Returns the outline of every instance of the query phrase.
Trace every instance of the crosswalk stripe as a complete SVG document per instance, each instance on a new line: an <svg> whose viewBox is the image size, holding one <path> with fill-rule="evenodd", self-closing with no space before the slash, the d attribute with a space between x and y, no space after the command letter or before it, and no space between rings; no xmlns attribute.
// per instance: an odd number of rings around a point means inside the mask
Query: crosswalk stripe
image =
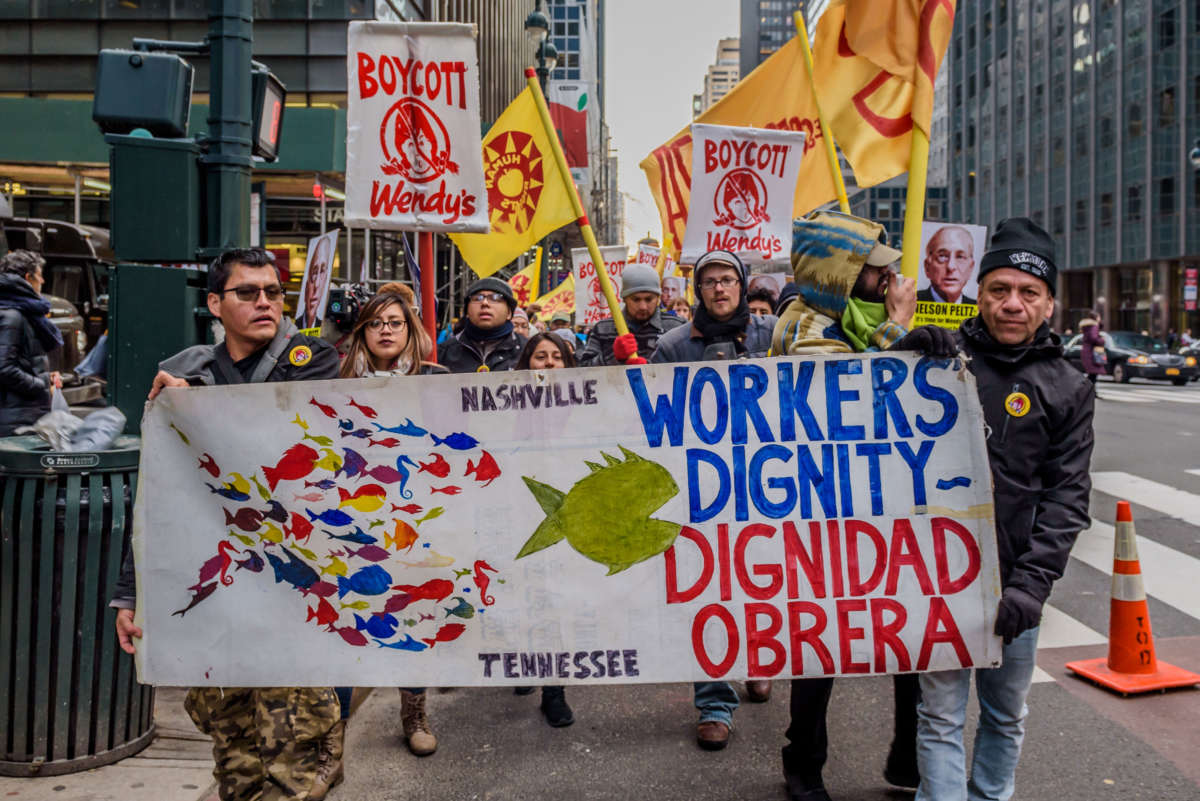
<svg viewBox="0 0 1200 801"><path fill-rule="evenodd" d="M1051 605L1047 604L1043 607L1038 639L1038 648L1069 647L1107 643L1107 637Z"/></svg>
<svg viewBox="0 0 1200 801"><path fill-rule="evenodd" d="M1182 390L1152 389L1139 389L1135 391L1138 395L1164 401L1195 404L1200 402L1200 397L1193 393L1186 393Z"/></svg>
<svg viewBox="0 0 1200 801"><path fill-rule="evenodd" d="M1187 469L1183 472L1196 476L1200 476L1200 468L1196 469Z"/></svg>
<svg viewBox="0 0 1200 801"><path fill-rule="evenodd" d="M1093 488L1101 492L1159 511L1195 526L1200 526L1200 495L1195 494L1124 472L1092 472Z"/></svg>
<svg viewBox="0 0 1200 801"><path fill-rule="evenodd" d="M1035 665L1035 667L1031 683L1033 684L1053 682L1056 680L1050 674Z"/></svg>
<svg viewBox="0 0 1200 801"><path fill-rule="evenodd" d="M1131 403L1152 403L1157 401L1153 399L1138 397L1130 393L1119 393L1098 391L1098 396L1101 400L1122 402Z"/></svg>
<svg viewBox="0 0 1200 801"><path fill-rule="evenodd" d="M1150 539L1138 537L1138 549L1146 593L1190 616L1200 618L1200 560ZM1091 527L1080 534L1071 553L1072 557L1107 575L1112 575L1113 559L1114 526L1095 520Z"/></svg>

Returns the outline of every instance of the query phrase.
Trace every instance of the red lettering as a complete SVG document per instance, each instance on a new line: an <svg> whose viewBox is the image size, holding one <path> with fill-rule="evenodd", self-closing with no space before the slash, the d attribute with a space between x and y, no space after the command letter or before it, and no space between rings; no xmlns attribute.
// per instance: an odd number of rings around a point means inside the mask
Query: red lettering
<svg viewBox="0 0 1200 801"><path fill-rule="evenodd" d="M731 580L729 558L729 533L727 524L718 524L718 570L720 593L720 600L727 602L732 599Z"/></svg>
<svg viewBox="0 0 1200 801"><path fill-rule="evenodd" d="M897 671L908 671L911 666L910 659L905 646L899 636L900 631L904 628L907 618L905 607L895 599L885 598L873 598L870 602L870 607L874 653L874 670L878 673L887 672L887 663L885 647L890 648L895 655L897 663ZM884 615L889 612L893 615L891 622L884 622Z"/></svg>
<svg viewBox="0 0 1200 801"><path fill-rule="evenodd" d="M699 596L711 581L714 570L714 557L708 541L701 533L690 527L683 526L674 544L663 554L666 573L666 604L673 604L689 602ZM703 561L703 566L699 577L692 586L684 590L678 588L677 570L675 550L681 538L689 540L698 545Z"/></svg>
<svg viewBox="0 0 1200 801"><path fill-rule="evenodd" d="M467 102L465 80L466 65L462 62L455 62L455 71L459 78L459 106L463 109L467 109Z"/></svg>
<svg viewBox="0 0 1200 801"><path fill-rule="evenodd" d="M824 630L827 622L827 616L822 607L815 603L807 601L790 601L788 605L788 621L793 675L800 675L804 674L803 646L807 645L812 648L826 675L834 672L834 663L830 652L820 637ZM806 629L801 623L802 614L813 615L814 623Z"/></svg>
<svg viewBox="0 0 1200 801"><path fill-rule="evenodd" d="M839 529L837 520L827 520L828 550L830 561L830 570L833 586L832 598L844 597L845 593L843 581L841 557L841 549L839 539Z"/></svg>
<svg viewBox="0 0 1200 801"><path fill-rule="evenodd" d="M395 58L387 56L381 56L379 62L379 78L380 86L387 95L393 94L396 88L397 80L396 70L399 63Z"/></svg>
<svg viewBox="0 0 1200 801"><path fill-rule="evenodd" d="M970 667L972 663L969 652L944 599L933 595L930 599L929 612L917 663L917 670L922 671L927 669L930 662L933 646L939 643L949 643L953 648L959 660L961 667Z"/></svg>
<svg viewBox="0 0 1200 801"><path fill-rule="evenodd" d="M712 603L702 608L695 617L691 631L694 654L701 667L710 677L719 678L728 672L736 660L740 645L740 641L736 623L731 613L720 604ZM724 627L726 636L726 654L719 663L714 662L707 653L703 637L705 625L711 618L717 618Z"/></svg>
<svg viewBox="0 0 1200 801"><path fill-rule="evenodd" d="M760 600L770 600L778 593L783 583L782 568L777 564L766 565L756 564L751 571L755 576L768 578L768 582L764 585L754 583L747 572L745 560L745 552L751 540L755 537L773 538L775 531L774 527L764 524L752 524L741 531L735 544L735 569L738 581L744 592L751 597Z"/></svg>
<svg viewBox="0 0 1200 801"><path fill-rule="evenodd" d="M704 141L704 153L705 173L711 173L719 166L716 158L716 141L709 139Z"/></svg>
<svg viewBox="0 0 1200 801"><path fill-rule="evenodd" d="M374 61L367 53L357 52L358 72L358 78L360 97L364 99L372 97L378 90L378 83L371 75L375 68Z"/></svg>
<svg viewBox="0 0 1200 801"><path fill-rule="evenodd" d="M745 605L746 641L748 674L752 677L770 677L779 673L785 665L787 655L783 646L777 638L783 624L782 612L774 605L761 603L750 603ZM760 651L763 647L771 652L773 658L764 665L760 660ZM758 620L759 616L766 616L770 622L765 629L758 628Z"/></svg>
<svg viewBox="0 0 1200 801"><path fill-rule="evenodd" d="M978 545L970 531L953 519L935 516L931 522L939 590L942 595L951 595L960 592L971 584L979 574L981 563L981 557ZM947 529L959 538L966 550L967 565L960 577L954 580L950 580L946 536Z"/></svg>
<svg viewBox="0 0 1200 801"><path fill-rule="evenodd" d="M847 553L847 574L849 586L849 594L853 596L863 596L875 589L882 580L887 563L887 554L884 539L878 530L866 522L858 520L848 520L845 524L845 538ZM858 538L860 534L864 534L870 539L875 551L874 568L866 581L861 580Z"/></svg>
<svg viewBox="0 0 1200 801"><path fill-rule="evenodd" d="M890 550L889 567L884 591L887 596L897 594L900 567L907 566L912 569L923 594L932 595L934 591L928 572L921 555L911 523L906 519L901 518L894 521Z"/></svg>
<svg viewBox="0 0 1200 801"><path fill-rule="evenodd" d="M821 544L819 522L813 521L809 522L810 548L806 550L802 544L795 526L791 521L784 521L783 526L787 588L787 595L790 600L799 597L799 587L797 571L797 563L804 572L806 581L811 588L815 598L826 598L823 551Z"/></svg>
<svg viewBox="0 0 1200 801"><path fill-rule="evenodd" d="M441 75L438 68L438 63L431 62L425 65L424 74L425 89L427 97L431 100L435 99L440 93L442 84Z"/></svg>
<svg viewBox="0 0 1200 801"><path fill-rule="evenodd" d="M865 632L863 628L851 626L849 617L852 612L866 612L867 602L863 598L854 600L840 600L836 602L836 610L839 640L841 671L848 674L868 673L870 669L869 662L857 662L852 660L852 641L865 639Z"/></svg>

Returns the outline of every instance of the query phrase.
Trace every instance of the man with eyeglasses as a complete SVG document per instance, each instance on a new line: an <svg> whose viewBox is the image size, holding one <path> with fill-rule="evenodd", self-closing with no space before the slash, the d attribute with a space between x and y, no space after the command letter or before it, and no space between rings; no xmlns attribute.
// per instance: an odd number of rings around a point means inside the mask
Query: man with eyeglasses
<svg viewBox="0 0 1200 801"><path fill-rule="evenodd" d="M512 316L517 304L511 288L505 281L490 277L475 281L467 290L462 327L439 347L439 362L453 373L513 370L527 339L514 330Z"/></svg>
<svg viewBox="0 0 1200 801"><path fill-rule="evenodd" d="M332 344L300 334L291 320L282 320L283 294L271 254L260 248L227 250L211 264L208 274L207 306L225 329L223 343L190 347L161 363L148 397L153 400L164 388L328 379L337 378L338 358ZM199 729L213 738L214 772L222 801L254 798L275 801L306 801L316 777L325 738L341 715L333 688L233 688L197 687L189 690L184 706ZM135 580L132 552L127 542L125 560L111 606L117 607L116 630L121 649L132 654L143 631L133 623L136 605Z"/></svg>
<svg viewBox="0 0 1200 801"><path fill-rule="evenodd" d="M579 366L592 366L645 363L654 352L661 337L671 330L684 324L683 320L660 310L660 285L658 276L654 268L641 264L629 264L624 270L621 284L622 312L629 332L618 337L614 320L608 317L599 321L592 328L585 346L577 355Z"/></svg>
<svg viewBox="0 0 1200 801"><path fill-rule="evenodd" d="M747 270L737 255L728 251L716 250L704 254L695 263L693 274L698 302L691 322L679 325L662 336L650 360L651 364L760 357L766 355L776 319L774 315L755 315L750 313L746 298ZM694 686L694 704L701 714L697 726L697 744L706 751L726 748L732 731L732 716L739 704L738 694L730 682L697 682ZM747 695L751 701L764 702L770 698L770 681L755 680L746 682Z"/></svg>
<svg viewBox="0 0 1200 801"><path fill-rule="evenodd" d="M924 272L930 282L930 286L917 292L916 300L927 302L959 303L976 304L976 299L963 294L964 287L970 280L975 269L974 244L970 232L959 226L950 225L940 228L930 239L926 248L927 253L924 263Z"/></svg>

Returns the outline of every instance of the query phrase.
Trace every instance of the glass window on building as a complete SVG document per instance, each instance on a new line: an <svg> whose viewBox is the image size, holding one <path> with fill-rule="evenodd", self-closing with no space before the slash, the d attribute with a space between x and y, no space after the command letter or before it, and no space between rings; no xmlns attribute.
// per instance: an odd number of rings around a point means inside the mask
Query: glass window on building
<svg viewBox="0 0 1200 801"><path fill-rule="evenodd" d="M1167 49L1172 47L1176 44L1177 38L1177 9L1171 8L1159 15L1157 29L1157 47L1160 49Z"/></svg>
<svg viewBox="0 0 1200 801"><path fill-rule="evenodd" d="M1065 220L1064 209L1062 205L1056 205L1052 211L1052 234L1056 235L1060 235L1064 233Z"/></svg>
<svg viewBox="0 0 1200 801"><path fill-rule="evenodd" d="M1159 105L1158 122L1159 126L1164 127L1174 125L1176 118L1175 86L1171 86L1162 90L1159 94Z"/></svg>
<svg viewBox="0 0 1200 801"><path fill-rule="evenodd" d="M1175 176L1169 176L1161 179L1160 178L1158 190L1158 211L1159 215L1167 215L1174 214L1176 210L1176 199Z"/></svg>
<svg viewBox="0 0 1200 801"><path fill-rule="evenodd" d="M1019 180L1023 179L1025 175L1025 155L1023 151L1019 150L1014 154L1014 174L1016 179Z"/></svg>
<svg viewBox="0 0 1200 801"><path fill-rule="evenodd" d="M1114 197L1112 193L1103 193L1101 196L1099 220L1101 226L1107 226L1111 225L1113 221L1114 201Z"/></svg>
<svg viewBox="0 0 1200 801"><path fill-rule="evenodd" d="M1113 147L1115 141L1113 120L1111 116L1102 116L1099 122L1100 140L1100 146L1105 149Z"/></svg>
<svg viewBox="0 0 1200 801"><path fill-rule="evenodd" d="M1142 108L1141 104L1137 102L1129 103L1128 110L1128 135L1135 138L1141 136L1144 132L1144 127L1142 117Z"/></svg>
<svg viewBox="0 0 1200 801"><path fill-rule="evenodd" d="M1133 184L1127 187L1126 216L1126 220L1132 222L1142 220L1141 198L1142 200L1142 188L1140 184Z"/></svg>
<svg viewBox="0 0 1200 801"><path fill-rule="evenodd" d="M1085 231L1087 228L1087 203L1086 199L1075 200L1073 227L1075 231Z"/></svg>
<svg viewBox="0 0 1200 801"><path fill-rule="evenodd" d="M256 17L261 18L288 19L306 19L308 14L308 0L254 0L254 12Z"/></svg>
<svg viewBox="0 0 1200 801"><path fill-rule="evenodd" d="M1078 126L1075 130L1074 135L1074 153L1076 157L1083 158L1087 156L1088 150L1088 131L1086 127L1082 126Z"/></svg>

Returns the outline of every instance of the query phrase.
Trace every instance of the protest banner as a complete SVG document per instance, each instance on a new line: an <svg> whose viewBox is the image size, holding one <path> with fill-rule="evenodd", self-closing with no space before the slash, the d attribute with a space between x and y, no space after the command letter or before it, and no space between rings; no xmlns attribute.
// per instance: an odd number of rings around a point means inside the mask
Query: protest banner
<svg viewBox="0 0 1200 801"><path fill-rule="evenodd" d="M660 257L661 249L660 247L643 243L639 243L633 262L637 264L645 265L657 270L657 265Z"/></svg>
<svg viewBox="0 0 1200 801"><path fill-rule="evenodd" d="M326 309L337 250L339 230L335 229L309 240L305 264L295 318L299 329L319 329L324 318Z"/></svg>
<svg viewBox="0 0 1200 801"><path fill-rule="evenodd" d="M691 199L680 259L684 263L693 263L707 251L721 249L735 253L748 265L761 264L782 265L787 262L790 250L793 196L804 150L805 134L801 132L698 124L693 124Z"/></svg>
<svg viewBox="0 0 1200 801"><path fill-rule="evenodd" d="M1000 588L989 465L975 380L959 361L935 361L908 353L432 376L417 382L391 378L167 389L147 409L132 538L138 574L139 676L145 682L177 686L442 686L684 681L922 671L998 664L1001 642L992 633Z"/></svg>
<svg viewBox="0 0 1200 801"><path fill-rule="evenodd" d="M348 225L421 231L488 232L489 216L480 146L479 75L473 25L453 23L405 23L350 21L347 44L348 94L347 107L345 219Z"/></svg>
<svg viewBox="0 0 1200 801"><path fill-rule="evenodd" d="M533 301L541 308L539 319L545 321L554 313L563 312L571 315L575 310L575 281L574 276L570 275L556 287Z"/></svg>
<svg viewBox="0 0 1200 801"><path fill-rule="evenodd" d="M537 290L539 278L539 267L541 259L541 248L538 248L538 257L528 265L510 277L507 282L512 289L518 305L525 306L531 302Z"/></svg>
<svg viewBox="0 0 1200 801"><path fill-rule="evenodd" d="M960 324L977 313L978 279L979 259L985 251L987 232L986 226L925 221L921 230L921 245L922 269L917 281L917 310L913 325L933 324L957 330Z"/></svg>
<svg viewBox="0 0 1200 801"><path fill-rule="evenodd" d="M587 248L573 248L571 252L575 292L576 324L585 327L612 316L612 312L602 290L595 266ZM607 274L612 284L615 295L620 297L621 277L627 260L628 252L624 245L600 247Z"/></svg>

